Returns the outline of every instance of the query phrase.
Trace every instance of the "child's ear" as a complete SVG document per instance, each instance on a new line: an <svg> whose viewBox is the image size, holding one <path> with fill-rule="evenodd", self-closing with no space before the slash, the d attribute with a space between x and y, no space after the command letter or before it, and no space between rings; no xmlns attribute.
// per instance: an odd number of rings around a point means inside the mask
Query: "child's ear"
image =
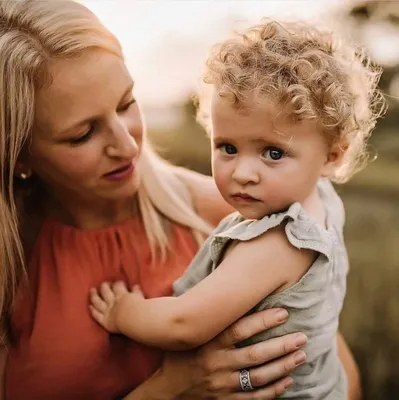
<svg viewBox="0 0 399 400"><path fill-rule="evenodd" d="M322 176L327 177L331 176L336 169L340 166L342 162L346 152L348 149L348 143L344 142L337 142L330 145L330 146L325 163L322 169Z"/></svg>

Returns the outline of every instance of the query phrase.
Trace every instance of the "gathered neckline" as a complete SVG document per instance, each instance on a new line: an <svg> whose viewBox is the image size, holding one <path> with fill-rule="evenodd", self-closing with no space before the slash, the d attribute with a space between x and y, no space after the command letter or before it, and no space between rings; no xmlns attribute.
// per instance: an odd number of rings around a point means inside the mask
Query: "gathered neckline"
<svg viewBox="0 0 399 400"><path fill-rule="evenodd" d="M94 235L101 234L129 229L129 231L133 227L142 225L142 221L139 216L135 215L128 218L122 221L114 223L102 228L84 229L71 225L62 222L54 218L50 217L46 217L43 223L42 228L47 227L61 231L73 233L81 235Z"/></svg>

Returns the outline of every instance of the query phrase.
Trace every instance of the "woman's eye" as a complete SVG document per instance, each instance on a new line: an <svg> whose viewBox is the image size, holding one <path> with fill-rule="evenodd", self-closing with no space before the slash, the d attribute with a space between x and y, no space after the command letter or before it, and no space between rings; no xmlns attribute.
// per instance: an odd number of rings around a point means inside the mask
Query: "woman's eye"
<svg viewBox="0 0 399 400"><path fill-rule="evenodd" d="M278 148L272 147L265 149L265 151L263 153L263 157L274 161L277 161L284 157L285 153L284 151Z"/></svg>
<svg viewBox="0 0 399 400"><path fill-rule="evenodd" d="M237 153L237 151L236 147L230 144L223 144L219 146L219 149L223 152L229 155L233 155Z"/></svg>
<svg viewBox="0 0 399 400"><path fill-rule="evenodd" d="M131 100L127 103L122 106L118 109L119 112L128 110L130 106L134 104L135 102L136 104L136 100L134 99Z"/></svg>
<svg viewBox="0 0 399 400"><path fill-rule="evenodd" d="M70 144L74 146L85 143L89 140L94 130L94 128L92 125L89 130L86 133L75 138L70 139L69 142Z"/></svg>

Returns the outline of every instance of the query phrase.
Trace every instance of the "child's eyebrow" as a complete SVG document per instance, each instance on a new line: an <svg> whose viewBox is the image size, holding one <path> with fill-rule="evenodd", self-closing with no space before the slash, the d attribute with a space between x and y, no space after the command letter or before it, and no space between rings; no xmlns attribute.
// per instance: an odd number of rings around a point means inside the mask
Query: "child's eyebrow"
<svg viewBox="0 0 399 400"><path fill-rule="evenodd" d="M229 138L221 136L214 136L213 139L214 142L219 143L231 142L234 140L231 138Z"/></svg>
<svg viewBox="0 0 399 400"><path fill-rule="evenodd" d="M284 133L280 132L273 132L278 134L275 135L266 137L259 137L250 139L250 142L256 145L261 145L265 144L272 145L284 146L291 145L293 141L293 135L288 135Z"/></svg>

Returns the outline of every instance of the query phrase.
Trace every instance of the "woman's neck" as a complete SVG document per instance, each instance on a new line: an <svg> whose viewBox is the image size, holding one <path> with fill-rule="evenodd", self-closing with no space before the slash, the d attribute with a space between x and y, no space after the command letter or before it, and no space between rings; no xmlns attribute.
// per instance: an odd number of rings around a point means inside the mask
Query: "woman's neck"
<svg viewBox="0 0 399 400"><path fill-rule="evenodd" d="M67 198L62 199L54 196L50 196L46 198L46 214L47 216L58 220L63 223L74 226L80 229L86 230L99 229L121 222L130 218L134 215L138 213L138 206L136 197L120 200L87 201Z"/></svg>

